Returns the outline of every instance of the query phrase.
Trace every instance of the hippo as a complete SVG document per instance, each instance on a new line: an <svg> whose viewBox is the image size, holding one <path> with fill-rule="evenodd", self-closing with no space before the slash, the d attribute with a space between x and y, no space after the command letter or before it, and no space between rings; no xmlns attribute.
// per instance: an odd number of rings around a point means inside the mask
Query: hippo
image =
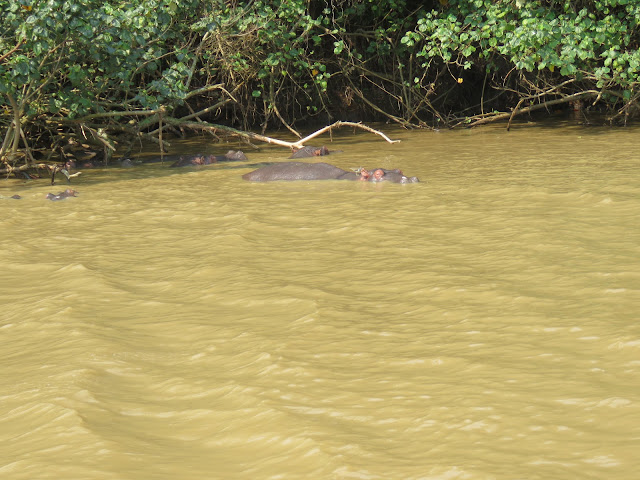
<svg viewBox="0 0 640 480"><path fill-rule="evenodd" d="M125 168L131 168L135 166L136 165L135 161L129 158L122 158L118 160L120 167Z"/></svg>
<svg viewBox="0 0 640 480"><path fill-rule="evenodd" d="M325 146L319 147L308 146L304 146L294 151L290 157L290 159L303 158L307 158L317 156L322 156L329 155L331 152Z"/></svg>
<svg viewBox="0 0 640 480"><path fill-rule="evenodd" d="M222 155L196 154L180 156L178 160L173 163L170 167L171 168L202 165L207 165L219 162L232 161L244 161L248 160L245 154L241 151L229 150L226 154Z"/></svg>
<svg viewBox="0 0 640 480"><path fill-rule="evenodd" d="M48 193L46 196L46 198L52 201L57 201L62 200L68 197L76 197L78 192L74 190L70 189L66 189L65 191L57 193L58 194Z"/></svg>
<svg viewBox="0 0 640 480"><path fill-rule="evenodd" d="M210 155L196 154L194 155L183 155L176 161L170 165L170 168L183 167L188 166L207 165L218 162L215 155Z"/></svg>
<svg viewBox="0 0 640 480"><path fill-rule="evenodd" d="M239 151L229 150L227 153L222 156L217 156L218 161L244 161L248 160L248 159L244 153L245 152Z"/></svg>
<svg viewBox="0 0 640 480"><path fill-rule="evenodd" d="M372 170L362 169L358 172L347 171L333 165L322 162L313 163L295 162L284 162L266 166L245 174L242 178L249 181L261 182L276 181L317 180L355 180L375 182L389 181L395 183L419 183L418 177L407 177L399 170L390 170L378 168Z"/></svg>

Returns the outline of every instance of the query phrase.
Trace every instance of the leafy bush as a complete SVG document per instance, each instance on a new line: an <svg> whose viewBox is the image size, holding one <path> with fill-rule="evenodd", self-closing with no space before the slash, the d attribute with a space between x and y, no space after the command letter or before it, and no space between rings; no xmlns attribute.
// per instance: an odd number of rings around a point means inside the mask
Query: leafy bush
<svg viewBox="0 0 640 480"><path fill-rule="evenodd" d="M640 39L640 3L628 0L542 2L521 0L496 2L487 0L462 1L450 1L447 10L424 12L417 21L416 28L405 35L402 41L422 59L424 68L434 61L465 70L480 67L504 84L510 70L515 69L521 77L520 85L515 87L524 95L531 95L538 91L553 89L555 95L578 92L582 90L599 89L608 94L614 105L620 100L627 102L635 95L640 78L640 53L638 46ZM572 84L571 88L557 88L562 83Z"/></svg>
<svg viewBox="0 0 640 480"><path fill-rule="evenodd" d="M164 129L196 117L200 119L225 116L227 121L244 127L285 125L293 131L296 124L317 118L324 122L336 116L346 120L387 119L409 126L437 122L450 125L479 114L530 104L590 98L626 116L637 111L640 68L640 2L633 0L285 0L143 0L134 3L117 0L20 0L0 3L0 124L5 128L0 157L31 138L49 138L51 146L82 128L107 136L118 132L158 134L161 121Z"/></svg>

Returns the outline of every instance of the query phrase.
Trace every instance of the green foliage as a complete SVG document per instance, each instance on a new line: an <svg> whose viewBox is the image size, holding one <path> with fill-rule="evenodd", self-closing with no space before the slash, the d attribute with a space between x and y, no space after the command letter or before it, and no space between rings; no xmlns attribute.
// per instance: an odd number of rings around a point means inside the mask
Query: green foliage
<svg viewBox="0 0 640 480"><path fill-rule="evenodd" d="M223 91L235 101L233 118L244 123L292 122L323 112L328 115L353 107L355 100L394 121L424 123L420 117L426 113L445 122L442 111L472 110L483 92L486 77L516 93L515 102L528 93L563 85L563 93L599 88L610 105L637 103L640 78L640 0L255 0L249 3L226 0L18 0L0 2L0 125L7 128L16 117L26 127L49 117L63 122L88 116L106 118L97 128L107 127L127 113L162 109L170 115L188 103L191 109L198 101L207 107L218 102ZM475 75L479 82L465 81Z"/></svg>
<svg viewBox="0 0 640 480"><path fill-rule="evenodd" d="M198 2L170 0L143 0L134 4L115 0L105 2L89 0L49 0L40 2L25 0L1 5L0 15L3 19L0 34L0 52L8 52L16 45L20 47L0 65L0 93L8 94L24 104L24 113L30 116L46 113L54 114L63 111L69 118L102 108L94 101L98 98L112 101L127 102L153 108L164 102L179 102L184 96L188 76L183 62L170 63L181 54L176 48L183 38L174 26L189 19ZM136 88L142 83L149 83L143 91Z"/></svg>
<svg viewBox="0 0 640 480"><path fill-rule="evenodd" d="M328 74L320 56L315 49L323 42L317 30L321 20L312 18L307 11L307 2L303 0L277 1L267 1L257 0L242 8L223 10L224 14L218 9L212 9L193 27L197 32L210 34L212 38L201 54L202 70L209 76L216 76L220 81L246 84L248 103L260 99L268 105L276 104L276 96L292 98L297 95L308 99L321 97L326 91Z"/></svg>
<svg viewBox="0 0 640 480"><path fill-rule="evenodd" d="M626 0L607 0L591 2L548 2L517 0L496 2L490 0L458 1L444 11L428 11L417 21L417 28L404 36L402 42L413 49L424 61L425 67L431 58L469 68L475 63L486 64L489 69L495 68L496 63L490 61L498 57L505 59L520 71L533 72L547 69L551 72L558 71L562 76L580 78L589 77L595 80L597 88L613 84L625 89L636 85L640 80L638 44L639 40L640 2Z"/></svg>

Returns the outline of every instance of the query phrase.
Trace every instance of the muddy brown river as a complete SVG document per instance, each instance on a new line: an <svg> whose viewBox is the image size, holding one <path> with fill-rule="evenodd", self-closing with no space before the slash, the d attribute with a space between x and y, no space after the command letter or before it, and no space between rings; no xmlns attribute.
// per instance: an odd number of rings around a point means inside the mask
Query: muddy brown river
<svg viewBox="0 0 640 480"><path fill-rule="evenodd" d="M283 148L212 144L206 137L173 142L173 153L243 148L250 161L174 170L161 165L86 171L72 183L80 196L52 203L44 195L66 188L41 182L0 181L0 195L22 194L22 200L2 199L0 225L0 478L11 480L396 479L637 479L640 461L640 128L587 127L557 123L520 125L506 133L504 125L454 131L408 131L377 125L400 144L389 144L369 133L344 130L316 142L344 152L324 159L343 168L370 167L399 168L423 182L409 185L333 181L250 183L240 179L255 163L285 160Z"/></svg>

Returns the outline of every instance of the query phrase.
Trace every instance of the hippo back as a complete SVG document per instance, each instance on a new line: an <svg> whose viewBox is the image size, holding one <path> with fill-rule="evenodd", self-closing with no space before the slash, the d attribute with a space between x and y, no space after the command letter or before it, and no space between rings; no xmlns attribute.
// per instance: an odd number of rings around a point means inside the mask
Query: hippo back
<svg viewBox="0 0 640 480"><path fill-rule="evenodd" d="M392 171L387 170L381 181L388 181L388 182L404 184L411 183L419 183L419 179L416 177L408 177L402 174L402 172L398 170L390 170Z"/></svg>
<svg viewBox="0 0 640 480"><path fill-rule="evenodd" d="M245 154L241 151L229 150L224 156L220 156L223 158L218 158L218 161L244 161L248 160L248 159Z"/></svg>
<svg viewBox="0 0 640 480"><path fill-rule="evenodd" d="M261 182L272 181L318 180L338 179L343 176L348 172L335 166L325 163L283 162L263 167L243 175L244 180Z"/></svg>

